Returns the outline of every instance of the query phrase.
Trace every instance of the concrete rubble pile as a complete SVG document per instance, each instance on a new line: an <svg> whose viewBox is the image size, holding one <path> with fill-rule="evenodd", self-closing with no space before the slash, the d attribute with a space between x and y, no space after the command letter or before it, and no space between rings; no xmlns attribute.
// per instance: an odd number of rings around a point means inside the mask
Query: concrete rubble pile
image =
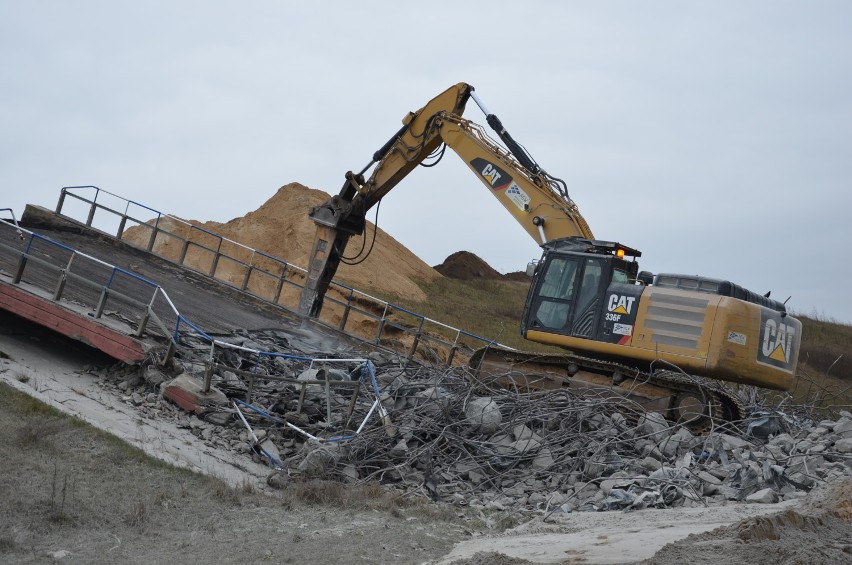
<svg viewBox="0 0 852 565"><path fill-rule="evenodd" d="M292 481L331 480L353 483L376 481L414 495L459 505L549 513L725 504L731 501L770 503L804 496L811 488L852 474L852 413L838 410L822 420L805 411L757 412L740 425L710 426L699 433L667 420L657 413L633 414L608 399L574 397L567 391L527 394L478 382L465 368L441 369L406 365L388 354L372 353L382 402L390 420L373 414L360 433L345 441L316 442L282 423L287 422L319 438L350 434L369 413L372 389L363 366L318 370L299 360L271 358L253 366L253 405L277 420L249 411L243 413L255 436L242 423L231 405L191 415L164 401L156 392L164 379L154 371L106 376L104 386L117 388L127 401L156 417L173 419L216 449L229 449L260 459L259 445L276 456L268 484L285 489ZM212 381L231 398L245 399L248 385L243 369L251 365L249 357L235 350L222 357ZM265 350L292 348L271 334L241 338L237 343L254 345ZM300 385L263 379L274 374L310 382L300 399ZM187 372L200 375L205 366L184 362ZM322 379L339 381L349 386L324 387ZM365 392L352 401L353 387ZM335 355L345 357L352 352L336 350Z"/></svg>

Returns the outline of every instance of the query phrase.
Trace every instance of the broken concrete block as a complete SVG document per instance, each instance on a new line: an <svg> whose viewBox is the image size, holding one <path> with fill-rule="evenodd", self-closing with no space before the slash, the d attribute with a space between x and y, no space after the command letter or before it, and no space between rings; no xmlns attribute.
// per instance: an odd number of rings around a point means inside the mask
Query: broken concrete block
<svg viewBox="0 0 852 565"><path fill-rule="evenodd" d="M513 429L513 435L515 440L534 439L540 443L543 439L534 432L534 431L524 424L518 424Z"/></svg>
<svg viewBox="0 0 852 565"><path fill-rule="evenodd" d="M658 458L650 457L646 457L639 461L638 465L643 469L649 472L655 471L661 468L662 464Z"/></svg>
<svg viewBox="0 0 852 565"><path fill-rule="evenodd" d="M298 375L297 380L302 381L322 381L326 380L326 371L321 368L309 368ZM324 390L324 386L319 384L311 384L307 386L307 392L313 394L318 394Z"/></svg>
<svg viewBox="0 0 852 565"><path fill-rule="evenodd" d="M118 384L117 387L119 390L126 391L130 390L138 386L142 381L141 376L137 373L130 376Z"/></svg>
<svg viewBox="0 0 852 565"><path fill-rule="evenodd" d="M672 458L690 449L696 445L696 439L686 428L682 428L675 433L667 438L661 440L657 446L660 451L668 458Z"/></svg>
<svg viewBox="0 0 852 565"><path fill-rule="evenodd" d="M836 422L829 420L822 420L817 424L819 427L823 427L831 431L833 431L836 425Z"/></svg>
<svg viewBox="0 0 852 565"><path fill-rule="evenodd" d="M585 461L583 468L583 473L586 478L591 479L595 479L601 476L606 471L606 465L604 462L590 458Z"/></svg>
<svg viewBox="0 0 852 565"><path fill-rule="evenodd" d="M670 434L670 425L661 414L654 412L641 415L637 428L640 433L646 436L655 443L658 443Z"/></svg>
<svg viewBox="0 0 852 565"><path fill-rule="evenodd" d="M185 410L199 414L203 412L209 406L223 406L229 403L227 397L219 390L212 386L208 392L203 392L203 383L199 380L192 378L187 373L183 373L176 378L161 385L162 395Z"/></svg>
<svg viewBox="0 0 852 565"><path fill-rule="evenodd" d="M357 482L360 478L359 472L354 465L344 465L339 471L340 475L344 477L345 481L349 483L353 483Z"/></svg>
<svg viewBox="0 0 852 565"><path fill-rule="evenodd" d="M834 427L833 432L842 436L840 437L847 438L852 437L852 418L848 418L844 417L837 421Z"/></svg>
<svg viewBox="0 0 852 565"><path fill-rule="evenodd" d="M437 387L431 387L419 392L418 392L410 398L409 402L419 413L434 416L439 415L446 407L448 402L447 395Z"/></svg>
<svg viewBox="0 0 852 565"><path fill-rule="evenodd" d="M809 474L813 474L825 464L825 458L820 455L797 455L791 457L787 465L788 471L793 473L798 472Z"/></svg>
<svg viewBox="0 0 852 565"><path fill-rule="evenodd" d="M157 387L161 385L165 381L169 379L168 375L162 371L159 367L153 365L147 367L144 372L144 379L150 386Z"/></svg>
<svg viewBox="0 0 852 565"><path fill-rule="evenodd" d="M794 448L796 452L801 453L807 453L814 446L814 442L809 439L803 439L796 443Z"/></svg>
<svg viewBox="0 0 852 565"><path fill-rule="evenodd" d="M707 481L701 481L701 490L702 496L706 497L715 495L719 492L721 484Z"/></svg>
<svg viewBox="0 0 852 565"><path fill-rule="evenodd" d="M769 445L776 446L780 448L785 454L789 454L792 450L795 443L792 437L788 434L784 433L778 435L769 441Z"/></svg>
<svg viewBox="0 0 852 565"><path fill-rule="evenodd" d="M625 464L623 458L614 450L608 450L604 456L604 462L606 466L605 471L606 474L611 475L624 468Z"/></svg>
<svg viewBox="0 0 852 565"><path fill-rule="evenodd" d="M341 455L338 446L319 446L311 449L302 461L297 465L298 470L312 477L319 477L324 475L331 470L336 467Z"/></svg>
<svg viewBox="0 0 852 565"><path fill-rule="evenodd" d="M281 458L280 453L276 445L268 437L262 441L258 443L256 447L259 453L266 460L264 461L272 466L279 466L281 462Z"/></svg>
<svg viewBox="0 0 852 565"><path fill-rule="evenodd" d="M608 496L614 487L619 481L618 479L608 479L600 482L600 488L604 494Z"/></svg>
<svg viewBox="0 0 852 565"><path fill-rule="evenodd" d="M593 413L587 418L583 420L583 424L589 428L593 430L605 429L610 428L612 424L608 417L604 414L600 413Z"/></svg>
<svg viewBox="0 0 852 565"><path fill-rule="evenodd" d="M541 442L531 437L529 438L523 439L515 441L511 446L515 449L520 453L525 455L530 454L538 450L541 446Z"/></svg>
<svg viewBox="0 0 852 565"><path fill-rule="evenodd" d="M242 384L242 382L239 378L236 373L227 370L222 372L221 378L223 383L230 386L238 386Z"/></svg>
<svg viewBox="0 0 852 565"><path fill-rule="evenodd" d="M726 450L743 449L750 448L751 444L747 441L737 437L726 434L719 434L719 438L721 441L722 448Z"/></svg>
<svg viewBox="0 0 852 565"><path fill-rule="evenodd" d="M532 462L532 468L539 470L547 469L554 465L555 462L550 449L546 447L541 449Z"/></svg>
<svg viewBox="0 0 852 565"><path fill-rule="evenodd" d="M465 416L469 422L472 430L487 434L493 434L499 429L502 419L498 404L490 397L479 397L471 400L465 407Z"/></svg>
<svg viewBox="0 0 852 565"><path fill-rule="evenodd" d="M717 466L708 467L706 470L708 473L716 477L721 480L725 480L730 477L733 472L731 468L715 465Z"/></svg>
<svg viewBox="0 0 852 565"><path fill-rule="evenodd" d="M527 504L531 506L537 507L545 503L547 499L541 492L533 491L535 492L530 493L527 499Z"/></svg>
<svg viewBox="0 0 852 565"><path fill-rule="evenodd" d="M290 483L290 478L286 471L277 470L268 475L266 481L269 486L275 489L282 490L286 488Z"/></svg>
<svg viewBox="0 0 852 565"><path fill-rule="evenodd" d="M590 482L578 482L574 487L575 498L579 502L595 498L599 493L602 498L604 493L600 493L598 486Z"/></svg>
<svg viewBox="0 0 852 565"><path fill-rule="evenodd" d="M391 457L395 459L402 459L407 456L408 451L408 447L407 443L404 439L400 439L395 445L390 452Z"/></svg>
<svg viewBox="0 0 852 565"><path fill-rule="evenodd" d="M834 450L838 452L843 454L852 453L852 437L837 440L834 445Z"/></svg>
<svg viewBox="0 0 852 565"><path fill-rule="evenodd" d="M751 494L746 497L746 502L753 503L772 504L778 502L778 495L772 488L765 488Z"/></svg>
<svg viewBox="0 0 852 565"><path fill-rule="evenodd" d="M695 459L695 455L690 451L686 451L682 457L678 458L675 462L675 468L685 468L687 469L691 467Z"/></svg>
<svg viewBox="0 0 852 565"><path fill-rule="evenodd" d="M783 450L781 446L768 444L764 448L767 457L772 459L776 461L786 460L787 454Z"/></svg>
<svg viewBox="0 0 852 565"><path fill-rule="evenodd" d="M660 460L662 460L666 458L656 445L649 443L650 444L645 444L640 452L643 457L648 457Z"/></svg>
<svg viewBox="0 0 852 565"><path fill-rule="evenodd" d="M683 470L670 467L664 467L649 474L647 479L647 483L654 484L662 482L665 483L677 479L684 479L684 472Z"/></svg>

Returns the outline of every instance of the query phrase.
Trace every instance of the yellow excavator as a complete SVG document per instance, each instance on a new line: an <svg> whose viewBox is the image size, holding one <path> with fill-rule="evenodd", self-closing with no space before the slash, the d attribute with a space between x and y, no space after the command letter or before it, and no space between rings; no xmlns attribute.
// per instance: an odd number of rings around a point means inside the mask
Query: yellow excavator
<svg viewBox="0 0 852 565"><path fill-rule="evenodd" d="M611 395L635 404L640 410L661 412L671 420L705 426L709 423L740 420L745 416L737 394L719 381L787 391L794 384L802 324L787 313L785 304L727 281L707 277L639 272L639 251L617 242L596 240L567 191L565 182L548 174L508 132L498 117L489 112L470 84L459 83L404 117L402 126L375 154L359 173L348 172L340 193L309 212L317 228L305 287L300 298L300 314L318 317L327 290L350 237L364 232L366 213L417 166L451 148L543 249L543 257L527 269L532 278L520 330L525 339L566 349L565 354L553 355L490 347L477 351L469 361L479 378L532 390L567 389L580 395ZM483 127L461 116L469 100L474 99L503 145L490 138ZM375 165L368 179L363 175Z"/></svg>

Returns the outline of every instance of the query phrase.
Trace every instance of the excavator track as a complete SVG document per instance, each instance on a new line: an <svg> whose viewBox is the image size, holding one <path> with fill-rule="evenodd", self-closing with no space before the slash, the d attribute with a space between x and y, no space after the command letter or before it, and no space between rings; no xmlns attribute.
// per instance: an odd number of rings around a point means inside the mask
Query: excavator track
<svg viewBox="0 0 852 565"><path fill-rule="evenodd" d="M478 380L524 391L567 390L580 397L597 398L617 403L629 414L636 418L643 413L659 412L671 421L685 426L695 432L702 432L723 424L734 425L743 419L746 413L743 404L734 392L718 381L666 368L647 371L627 364L570 353L559 355L532 353L491 347L477 350L468 363Z"/></svg>

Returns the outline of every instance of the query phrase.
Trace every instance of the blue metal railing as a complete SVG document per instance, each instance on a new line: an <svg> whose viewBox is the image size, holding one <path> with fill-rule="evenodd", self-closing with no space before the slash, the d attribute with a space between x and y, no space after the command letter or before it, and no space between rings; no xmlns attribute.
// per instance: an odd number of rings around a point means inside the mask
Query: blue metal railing
<svg viewBox="0 0 852 565"><path fill-rule="evenodd" d="M119 226L113 237L122 240L129 220L141 227L152 230L145 249L256 296L295 313L297 304L287 304L282 294L284 285L301 291L308 270L264 252L247 246L175 216L165 213L92 185L62 187L56 210L57 214L62 215L66 198L70 197L88 204L89 208L85 224L92 228L98 211L119 216ZM462 342L463 337L481 346L501 345L495 340L482 337L427 317L402 306L386 301L333 280L330 287L345 297L342 301L328 292L322 321L358 338L365 338L349 326L351 313L374 320L377 325L375 335L370 338L377 343L382 343L389 328L393 328L411 336L412 344L406 352L409 358L420 352L419 347L425 342L446 349L445 363L450 366L458 350L473 350ZM222 259L230 261L245 269L241 284L236 285L215 275ZM184 242L178 257L168 257L157 252L156 243L160 234ZM196 249L210 254L210 267L204 271L186 261L189 249ZM167 218L187 229L188 236L183 237L160 227L162 218ZM124 212L117 211L97 202L100 194L106 194L124 203ZM136 206L155 214L156 218L146 222L128 215L131 205ZM251 255L247 261L241 260L222 251L224 242ZM218 240L214 249L192 240L192 234L197 232ZM255 263L256 256L271 261L278 267L274 272ZM339 322L335 322L328 313L330 305L341 310ZM400 314L410 317L413 327L395 320ZM358 307L359 302L374 305L376 311L381 310L383 314L377 315L367 307ZM267 282L273 282L275 287L271 294L261 292ZM77 192L94 189L94 198L86 198ZM253 275L260 277L254 285Z"/></svg>

